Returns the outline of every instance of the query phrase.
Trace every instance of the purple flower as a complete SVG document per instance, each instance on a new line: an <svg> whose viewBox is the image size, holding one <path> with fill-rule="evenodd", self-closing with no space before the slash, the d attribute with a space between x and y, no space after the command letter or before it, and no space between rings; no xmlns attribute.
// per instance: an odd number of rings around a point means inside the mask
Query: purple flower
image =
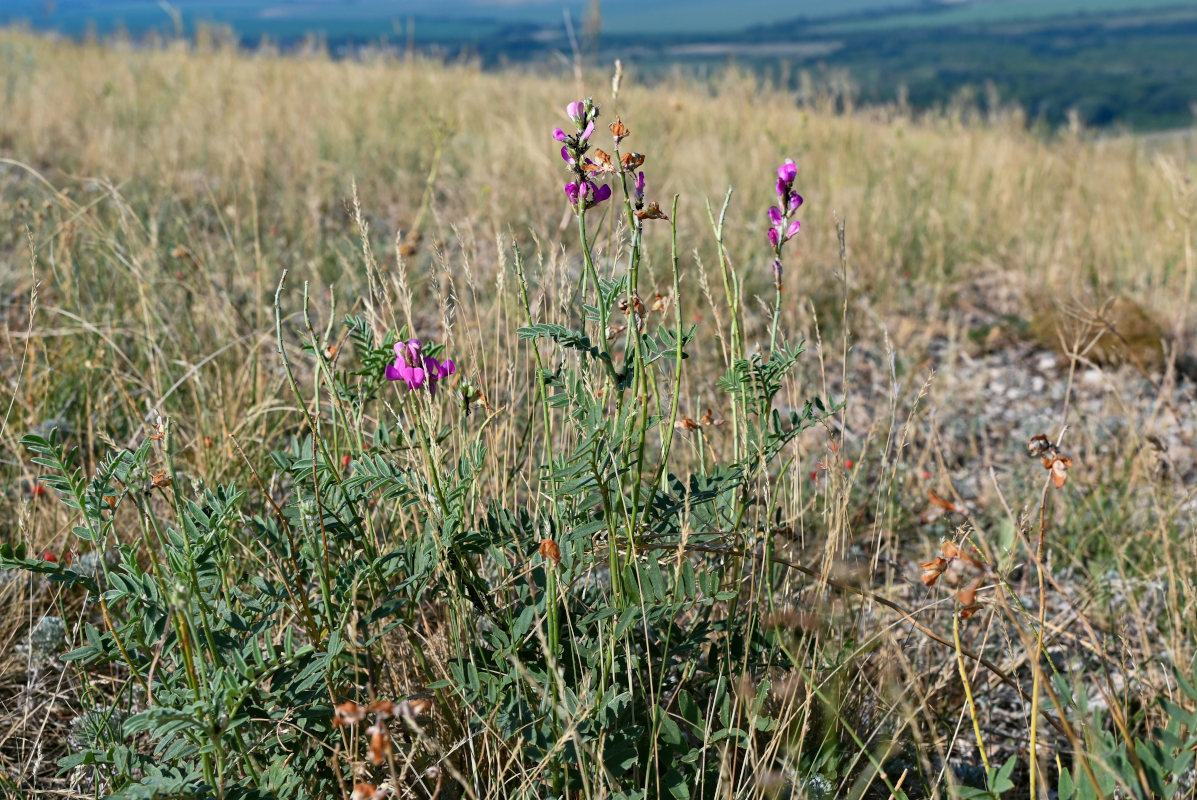
<svg viewBox="0 0 1197 800"><path fill-rule="evenodd" d="M638 206L643 202L645 187L645 175L643 171L640 171L637 176L635 184L634 195L635 202Z"/></svg>
<svg viewBox="0 0 1197 800"><path fill-rule="evenodd" d="M780 180L788 184L792 183L795 179L797 174L797 168L795 162L791 159L787 158L783 164L778 169L778 175Z"/></svg>
<svg viewBox="0 0 1197 800"><path fill-rule="evenodd" d="M592 119L587 125L582 133L579 138L579 141L586 141L590 137L594 130L595 126Z"/></svg>
<svg viewBox="0 0 1197 800"><path fill-rule="evenodd" d="M776 250L780 244L780 230L776 227L771 227L768 231L768 239L771 246Z"/></svg>
<svg viewBox="0 0 1197 800"><path fill-rule="evenodd" d="M581 101L576 101L571 103L567 107L567 113L570 118L580 125L583 120L585 113L585 104Z"/></svg>
<svg viewBox="0 0 1197 800"><path fill-rule="evenodd" d="M789 185L783 179L779 178L776 185L776 192L780 202L785 202L789 191L790 191Z"/></svg>
<svg viewBox="0 0 1197 800"><path fill-rule="evenodd" d="M794 218L786 232L786 238L787 240L796 235L800 231L801 225L800 221Z"/></svg>
<svg viewBox="0 0 1197 800"><path fill-rule="evenodd" d="M455 372L455 365L453 361L448 359L444 362L440 362L431 357L425 357L424 361L428 376L428 382L430 394L435 395L437 383Z"/></svg>
<svg viewBox="0 0 1197 800"><path fill-rule="evenodd" d="M553 132L553 137L558 141L564 142L567 137L566 133L560 128L556 128Z"/></svg>
<svg viewBox="0 0 1197 800"><path fill-rule="evenodd" d="M427 375L421 353L422 345L418 339L412 339L405 342L396 342L394 346L395 358L394 364L387 366L385 372L387 380L394 381L403 380L411 391L423 386L427 379Z"/></svg>
<svg viewBox="0 0 1197 800"><path fill-rule="evenodd" d="M403 381L412 392L427 385L431 394L435 394L437 382L455 373L455 364L451 359L441 362L430 356L422 354L422 343L416 339L411 339L405 342L396 342L394 346L395 356L395 363L387 366L385 370L386 378L391 381Z"/></svg>
<svg viewBox="0 0 1197 800"><path fill-rule="evenodd" d="M775 259L773 263L773 272L775 280L775 284L780 287L782 283L783 273L783 264L779 259Z"/></svg>
<svg viewBox="0 0 1197 800"><path fill-rule="evenodd" d="M570 203L577 209L580 205L584 209L589 209L610 198L612 191L609 185L604 184L596 186L592 181L586 181L581 184L570 182L564 188L565 192Z"/></svg>
<svg viewBox="0 0 1197 800"><path fill-rule="evenodd" d="M773 226L779 227L783 224L784 218L781 209L776 206L771 206L768 211L769 218Z"/></svg>
<svg viewBox="0 0 1197 800"><path fill-rule="evenodd" d="M567 145L562 147L560 152L563 160L568 164L572 166L575 162L569 151L569 147Z"/></svg>
<svg viewBox="0 0 1197 800"><path fill-rule="evenodd" d="M790 191L788 206L791 213L792 213L798 209L804 202L803 197L796 192Z"/></svg>

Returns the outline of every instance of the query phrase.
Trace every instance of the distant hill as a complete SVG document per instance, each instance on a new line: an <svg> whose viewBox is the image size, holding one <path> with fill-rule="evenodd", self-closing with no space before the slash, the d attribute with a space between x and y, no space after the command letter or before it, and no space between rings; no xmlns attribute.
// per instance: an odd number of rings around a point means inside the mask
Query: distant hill
<svg viewBox="0 0 1197 800"><path fill-rule="evenodd" d="M853 102L905 102L920 109L958 102L1021 104L1031 120L1057 126L1073 111L1088 125L1157 129L1191 125L1197 97L1197 0L751 0L735 3L724 0L602 0L599 35L587 24L594 4L589 0L323 0L180 0L168 5L149 0L3 0L0 24L19 22L69 35L193 35L202 21L225 27L248 48L268 39L285 48L317 35L338 55L379 44L453 57L472 57L489 67L559 61L557 53L572 55L576 46L593 63L622 58L645 79L678 66L701 75L732 61L784 86L844 87L849 76Z"/></svg>

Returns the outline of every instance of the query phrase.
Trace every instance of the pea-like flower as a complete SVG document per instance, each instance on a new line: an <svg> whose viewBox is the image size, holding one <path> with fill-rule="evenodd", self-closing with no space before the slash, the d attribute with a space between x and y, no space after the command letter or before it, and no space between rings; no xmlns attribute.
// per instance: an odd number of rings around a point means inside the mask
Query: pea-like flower
<svg viewBox="0 0 1197 800"><path fill-rule="evenodd" d="M417 339L411 339L405 342L396 342L394 346L395 358L394 363L386 367L385 376L389 381L403 381L412 392L427 385L431 394L435 395L436 383L455 373L455 363L451 360L440 361L430 356L424 355L422 351L423 344Z"/></svg>
<svg viewBox="0 0 1197 800"><path fill-rule="evenodd" d="M394 346L395 360L393 364L386 367L385 375L388 381L404 381L410 390L415 390L423 386L427 380L427 375L424 369L422 355L422 343L416 339L411 339L406 342L396 342Z"/></svg>
<svg viewBox="0 0 1197 800"><path fill-rule="evenodd" d="M450 359L446 359L443 363L431 357L426 356L424 359L426 371L428 375L429 390L431 395L435 395L438 382L455 373L455 363Z"/></svg>
<svg viewBox="0 0 1197 800"><path fill-rule="evenodd" d="M567 183L564 189L570 204L577 208L589 209L610 198L612 192L611 187L605 184L597 185L590 181L584 181L580 183L574 182Z"/></svg>
<svg viewBox="0 0 1197 800"><path fill-rule="evenodd" d="M783 164L778 169L778 177L787 184L792 184L797 175L797 167L793 159L787 158Z"/></svg>

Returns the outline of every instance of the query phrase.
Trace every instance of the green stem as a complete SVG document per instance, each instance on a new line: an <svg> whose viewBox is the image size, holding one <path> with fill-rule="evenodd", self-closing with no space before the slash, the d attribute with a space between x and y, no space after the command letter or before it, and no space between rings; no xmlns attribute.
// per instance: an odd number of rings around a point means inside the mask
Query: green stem
<svg viewBox="0 0 1197 800"><path fill-rule="evenodd" d="M552 440L550 411L547 401L547 379L538 347L533 341L531 347L537 368L537 389L543 418L544 432L543 451L545 463L551 461L551 446ZM531 327L533 323L527 287L527 282L523 267L522 255L517 245L513 241L514 260L526 322Z"/></svg>
<svg viewBox="0 0 1197 800"><path fill-rule="evenodd" d="M675 330L674 377L670 403L670 412L668 424L664 431L663 436L661 459L655 483L664 489L668 477L667 464L672 445L679 408L683 355L683 343L679 260L677 246L677 217L678 195L673 198L671 217L671 259L673 283L674 323Z"/></svg>
<svg viewBox="0 0 1197 800"><path fill-rule="evenodd" d="M725 220L734 188L729 187L717 222L708 201L707 208L709 217L716 239L720 268L726 299L729 307L731 331L729 367L733 367L738 361L743 360L743 350L740 314L740 290L738 278L728 258L724 240ZM743 428L746 421L747 410L743 400L734 400L732 404L732 416L734 451L734 456L737 460L741 457L743 443L742 438Z"/></svg>

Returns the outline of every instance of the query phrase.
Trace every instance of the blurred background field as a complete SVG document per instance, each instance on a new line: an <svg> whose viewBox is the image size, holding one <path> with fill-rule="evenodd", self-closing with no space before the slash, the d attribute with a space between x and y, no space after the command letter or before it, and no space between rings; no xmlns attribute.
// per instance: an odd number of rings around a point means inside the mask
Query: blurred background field
<svg viewBox="0 0 1197 800"><path fill-rule="evenodd" d="M621 58L643 79L657 81L675 72L705 77L731 64L750 71L774 86L809 96L833 88L849 103L902 103L923 111L962 101L982 107L1016 104L1025 110L1032 125L1059 126L1073 113L1085 125L1144 131L1191 126L1197 74L1190 51L1197 34L1197 5L1191 0L1049 0L1040 3L1023 0L853 0L849 2L760 0L732 5L714 0L667 0L649 5L628 0L527 0L497 3L486 0L449 4L409 0L399 3L363 0L354 3L184 0L168 5L145 0L115 2L10 0L0 10L0 24L16 22L73 36L193 36L204 28L251 48L267 44L289 51L315 38L336 55L379 48L478 62L486 67L558 68L577 51L599 63Z"/></svg>
<svg viewBox="0 0 1197 800"><path fill-rule="evenodd" d="M117 18L133 28L141 10L58 3L54 25L76 35L93 25L100 39L80 42L14 29L0 30L0 308L4 318L0 541L62 554L72 514L40 491L20 436L58 426L80 449L80 465L90 472L109 448L141 441L154 411L173 420L180 474L249 486L249 469L227 440L234 433L258 468L303 427L276 354L272 301L281 270L290 271L283 302L288 340L299 353L300 289L308 281L317 330L374 301L353 204L356 194L386 295L422 335L442 343L499 413L484 435L498 464L526 466L534 374L511 257L513 243L525 254L540 318L568 325L582 261L561 189L564 172L550 131L565 122L565 103L592 94L608 122L621 115L663 208L677 194L682 296L672 297L668 227L647 228L641 286L676 301L700 332L681 390L681 413L719 415L727 319L707 213L732 185L726 252L744 280L745 344L753 352L768 343L772 280L766 236L776 163L790 155L799 163L803 231L788 259L781 326L810 349L780 397L791 408L818 394L844 400L844 410L794 443L780 503L795 557L814 557L831 575L928 611L928 623L949 637L951 612L918 582L918 565L964 525L1007 545L1037 509L1044 470L1024 455L1031 435L1060 433L1076 464L1066 491L1053 496L1052 569L1073 601L1053 607L1053 647L1095 683L1118 687L1126 716L1143 732L1159 720L1155 698L1175 695L1171 667L1187 668L1197 650L1197 473L1193 290L1196 139L1187 127L1144 135L1131 127L1189 126L1196 8L1185 4L1054 3L914 7L897 1L807 17L799 39L836 44L807 64L746 55L770 43L787 4L761 4L758 30L711 44L704 31L668 35L674 46L718 55L681 66L638 55L660 49L652 19L614 2L602 6L615 31L588 45L579 8L579 53L561 39L536 38L548 18L509 19L465 5L458 18L415 21L415 38L448 55L404 49L411 19L398 21L392 49L375 47L373 4L357 4L363 19L305 41L309 23L240 22L243 4L179 3L184 14L235 24L236 34L211 29L187 40L108 37ZM12 580L1 583L0 762L12 786L86 792L56 770L81 693L68 671L32 669L28 633L48 610L86 611L51 585ZM835 605L815 639L863 726L895 707L907 724L938 698L959 713L961 698L937 676L955 669L951 651L928 652L888 620ZM999 753L1026 751L1025 713L995 689L986 729ZM726 432L688 435L679 457L690 466L728 454ZM627 233L610 216L599 226L596 250L613 276ZM987 94L968 63L953 73L951 51L988 61L1010 80ZM942 753L974 764L968 737L945 733L959 718L946 714ZM1076 614L1102 631L1099 653L1078 642ZM497 468L486 491L504 499L522 495ZM614 102L608 54L622 55L627 76ZM856 648L874 636L876 654L897 654L905 672ZM3 13L35 21L45 8L17 2ZM298 364L300 384L319 385L313 361ZM966 634L978 649L994 643L976 627ZM1116 69L1109 51L1147 66ZM930 493L960 501L945 514ZM244 50L265 35L281 46ZM157 9L145 23L169 33ZM1029 568L1014 583L1029 593Z"/></svg>

